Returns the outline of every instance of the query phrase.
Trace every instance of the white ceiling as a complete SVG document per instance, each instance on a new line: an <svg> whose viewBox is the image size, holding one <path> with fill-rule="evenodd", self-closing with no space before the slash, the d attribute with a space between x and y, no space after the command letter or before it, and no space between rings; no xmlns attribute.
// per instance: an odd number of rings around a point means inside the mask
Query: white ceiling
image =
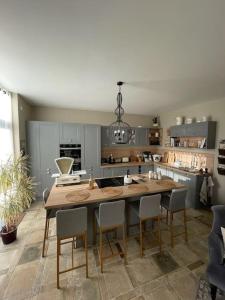
<svg viewBox="0 0 225 300"><path fill-rule="evenodd" d="M126 112L140 114L150 114L187 105L193 103L225 97L225 1L220 0L87 0L0 0L0 84L11 91L20 93L29 99L35 104L107 111L111 111L115 108L117 90L116 83L119 79L128 83L123 88L123 102Z"/></svg>

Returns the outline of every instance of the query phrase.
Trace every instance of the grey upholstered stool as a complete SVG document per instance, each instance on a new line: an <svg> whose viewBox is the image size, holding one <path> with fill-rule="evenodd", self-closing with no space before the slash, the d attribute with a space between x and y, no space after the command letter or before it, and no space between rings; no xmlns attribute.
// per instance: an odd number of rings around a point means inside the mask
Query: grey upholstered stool
<svg viewBox="0 0 225 300"><path fill-rule="evenodd" d="M49 229L49 225L50 219L55 218L56 216L57 209L48 209L47 208L46 213L45 227L44 236L42 252L42 258L43 256L44 258L46 249L45 248L47 238L48 240ZM50 191L46 188L43 192L43 200L44 204L45 204L48 198Z"/></svg>
<svg viewBox="0 0 225 300"><path fill-rule="evenodd" d="M161 211L160 207L161 195L159 194L155 194L157 195L152 195L141 197L139 202L137 203L132 203L131 202L130 207L139 218L140 234L140 253L142 257L143 255L143 223L148 220L153 220L157 219L158 225L158 237L160 252L161 254L161 231L160 227L161 219Z"/></svg>
<svg viewBox="0 0 225 300"><path fill-rule="evenodd" d="M170 215L170 223L171 243L171 247L175 246L174 245L174 237L179 236L177 235L185 234L185 241L187 242L188 239L187 234L186 214L186 205L187 189L173 189L170 195L171 196L163 196L161 202L161 207L167 210L167 225L168 223L168 212ZM184 221L184 227L185 231L176 235L173 234L173 217L174 213L180 212L183 211Z"/></svg>
<svg viewBox="0 0 225 300"><path fill-rule="evenodd" d="M59 275L66 272L79 268L86 265L86 277L88 277L88 259L87 236L87 209L88 208L84 207L77 208L57 211L56 216L56 224L57 246L57 288L59 288ZM61 271L59 269L59 257L61 250L61 244L72 243L72 267L68 269ZM86 261L86 263L75 267L74 266L73 249L74 237L78 238L82 238L84 242ZM69 239L72 238L72 240L61 243L61 240Z"/></svg>
<svg viewBox="0 0 225 300"><path fill-rule="evenodd" d="M120 201L109 202L100 204L98 209L95 210L95 215L93 219L93 226L94 240L95 240L97 232L96 227L96 221L99 228L99 244L100 256L99 254L100 260L101 272L103 272L103 260L116 255L121 254L124 256L124 261L126 264L126 240L125 217L125 201L123 200L118 200ZM112 253L112 255L103 257L103 241L102 243L103 234L109 231L116 230L121 227L123 228L123 246L124 250L119 253Z"/></svg>

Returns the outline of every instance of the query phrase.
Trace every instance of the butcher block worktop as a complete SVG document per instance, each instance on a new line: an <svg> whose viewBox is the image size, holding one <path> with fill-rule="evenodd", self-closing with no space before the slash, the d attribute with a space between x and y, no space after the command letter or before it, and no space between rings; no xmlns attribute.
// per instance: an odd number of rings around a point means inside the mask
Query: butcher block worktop
<svg viewBox="0 0 225 300"><path fill-rule="evenodd" d="M77 185L64 186L60 187L53 186L45 206L46 209L55 208L78 205L84 205L98 203L115 199L123 199L136 196L140 196L148 194L159 193L169 191L175 188L184 188L185 186L181 184L168 179L168 178L160 180L153 180L148 178L148 174L143 174L141 175L133 175L132 177L134 180L141 179L140 184L133 184L124 186L101 188L103 189L98 188L97 184L94 185L94 189L90 190L88 188L88 182L84 181Z"/></svg>

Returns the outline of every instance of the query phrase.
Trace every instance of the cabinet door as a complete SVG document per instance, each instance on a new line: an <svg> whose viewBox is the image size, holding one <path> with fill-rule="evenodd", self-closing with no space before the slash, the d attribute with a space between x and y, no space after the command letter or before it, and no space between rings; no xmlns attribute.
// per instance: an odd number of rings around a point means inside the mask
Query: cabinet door
<svg viewBox="0 0 225 300"><path fill-rule="evenodd" d="M122 176L126 175L126 168L122 167L116 167L114 168L113 169L113 176Z"/></svg>
<svg viewBox="0 0 225 300"><path fill-rule="evenodd" d="M30 175L35 178L34 179L36 184L37 184L35 187L36 197L39 198L42 196L42 190L43 192L42 185L42 179L40 171L40 150L39 129L39 122L34 122L30 121L32 122L27 122L27 128L26 126L27 132L26 130L27 137L26 142L27 140L27 152L29 156L30 170Z"/></svg>
<svg viewBox="0 0 225 300"><path fill-rule="evenodd" d="M102 177L113 177L113 168L103 168Z"/></svg>
<svg viewBox="0 0 225 300"><path fill-rule="evenodd" d="M63 144L82 144L83 129L83 125L79 124L71 123L60 123L60 143Z"/></svg>
<svg viewBox="0 0 225 300"><path fill-rule="evenodd" d="M102 126L101 129L101 143L102 147L107 147L111 146L110 131L110 127L108 126Z"/></svg>
<svg viewBox="0 0 225 300"><path fill-rule="evenodd" d="M140 146L144 146L148 145L148 129L146 128L137 128L135 129L136 133L136 145Z"/></svg>
<svg viewBox="0 0 225 300"><path fill-rule="evenodd" d="M208 127L207 122L198 122L200 123L195 123L186 125L187 127L187 136L205 137L207 136Z"/></svg>
<svg viewBox="0 0 225 300"><path fill-rule="evenodd" d="M59 157L59 124L57 123L45 122L40 122L39 128L40 142L40 169L42 184L42 190L46 187L51 188L53 183L55 179L51 178L52 173L58 173L58 170L55 163L55 159Z"/></svg>
<svg viewBox="0 0 225 300"><path fill-rule="evenodd" d="M85 125L84 128L84 166L88 173L88 169L92 168L100 167L101 159L101 129L99 125Z"/></svg>
<svg viewBox="0 0 225 300"><path fill-rule="evenodd" d="M170 133L171 137L183 137L187 135L186 128L187 130L187 125L183 124L183 125L172 126L170 130Z"/></svg>

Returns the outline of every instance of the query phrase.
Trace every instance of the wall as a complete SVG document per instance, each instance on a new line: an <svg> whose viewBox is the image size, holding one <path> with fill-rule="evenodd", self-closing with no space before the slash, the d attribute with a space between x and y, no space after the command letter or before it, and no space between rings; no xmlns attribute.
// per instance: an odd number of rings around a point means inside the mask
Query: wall
<svg viewBox="0 0 225 300"><path fill-rule="evenodd" d="M64 109L55 107L33 106L32 108L31 119L38 121L54 121L67 122L86 123L93 124L108 125L114 121L115 121L115 115L110 112L88 111L84 110L68 109ZM150 127L152 123L152 116L146 116L131 114L125 114L124 121L128 122L131 126L138 127L136 126Z"/></svg>
<svg viewBox="0 0 225 300"><path fill-rule="evenodd" d="M165 144L167 133L166 135L166 130L171 126L177 124L175 119L177 116L194 117L199 118L203 116L209 116L212 120L217 121L216 148L218 148L218 144L221 139L225 139L225 99L219 99L217 100L210 101L203 104L197 104L185 107L183 109L175 110L169 112L161 113L160 116L161 125L163 128L163 145ZM215 195L214 199L215 203L221 203L225 204L225 176L218 175L217 168L217 154L218 154L217 150L211 150L207 152L215 154L214 159L214 179L215 187L214 189Z"/></svg>

